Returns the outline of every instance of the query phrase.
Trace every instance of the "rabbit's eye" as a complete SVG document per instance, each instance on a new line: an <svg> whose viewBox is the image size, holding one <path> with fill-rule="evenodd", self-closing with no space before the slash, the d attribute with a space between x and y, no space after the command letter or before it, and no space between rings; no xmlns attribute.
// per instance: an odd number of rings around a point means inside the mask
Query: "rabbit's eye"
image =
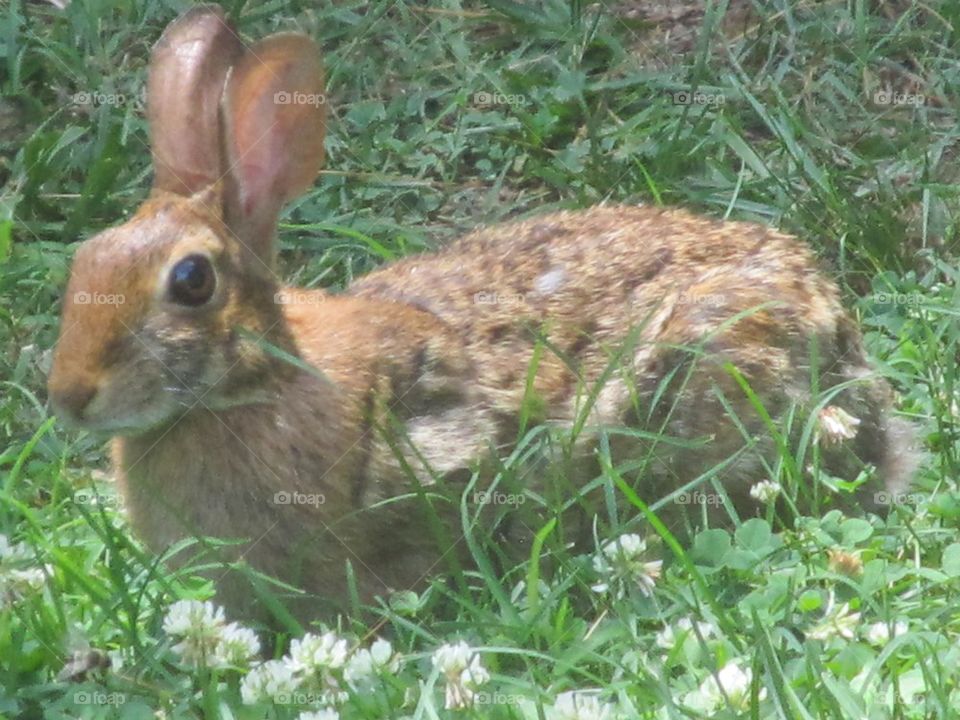
<svg viewBox="0 0 960 720"><path fill-rule="evenodd" d="M213 267L208 258L202 255L190 255L177 263L170 272L168 288L171 299L178 304L189 306L197 306L207 302L212 297L216 283L216 277Z"/></svg>

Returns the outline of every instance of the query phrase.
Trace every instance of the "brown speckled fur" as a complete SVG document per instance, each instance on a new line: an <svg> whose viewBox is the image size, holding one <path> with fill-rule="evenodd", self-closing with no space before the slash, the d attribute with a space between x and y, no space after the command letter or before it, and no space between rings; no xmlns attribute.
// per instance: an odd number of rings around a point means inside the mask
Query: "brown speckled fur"
<svg viewBox="0 0 960 720"><path fill-rule="evenodd" d="M456 508L438 496L457 494L493 451L508 454L524 402L535 398L535 419L568 428L583 411L587 396L599 387L566 474L573 487L596 475L590 461L599 429L626 425L662 433L682 445L614 435L614 461L650 456L655 460L633 481L646 500L656 500L723 462L721 480L740 511L752 511L747 489L767 476L762 462L776 456L768 428L729 368L736 368L776 423L791 406L812 412L811 377L817 377L820 392L850 382L831 402L863 420L855 441L824 456L830 472L851 479L861 462L874 464L887 487L903 487L912 471L912 430L891 416L891 390L867 365L858 330L840 304L838 292L801 241L759 225L711 220L679 210L618 206L557 213L477 231L437 253L409 258L369 274L338 295L316 290L280 289L272 270L273 238L263 235L284 202L311 183L323 149L302 150L296 138L321 131L322 115L255 102L280 90L316 89L321 79L302 36L268 38L272 73L232 74L225 95L250 101L227 103L226 127L275 128L289 134L287 151L264 157L255 170L233 168L226 182L169 138L179 130L177 113L152 114L153 135L164 138L163 169L154 193L131 220L84 243L74 261L49 388L57 412L80 426L113 434L118 483L134 530L158 553L187 536L233 538L242 541L217 552L227 561L239 559L319 596L296 609L306 619L346 597L345 562L352 564L361 599L415 585L442 566L444 551L429 530L423 496L436 493L435 504L456 538ZM232 42L222 29L222 15L208 8L193 11L170 27L153 61L153 95L174 93L169 78L185 77L184 97L202 96L216 114L226 69L217 65L180 68L206 55L168 52L187 39L215 49ZM197 252L208 257L218 276L213 296L201 307L178 306L166 291L171 266ZM252 593L241 576L217 572L221 600L240 613L252 612ZM98 305L76 301L79 292L123 295L124 302ZM311 504L283 503L290 492L311 496ZM198 128L222 128L215 115L195 121ZM530 393L527 379L535 352L539 353ZM812 342L819 366L810 368Z"/></svg>

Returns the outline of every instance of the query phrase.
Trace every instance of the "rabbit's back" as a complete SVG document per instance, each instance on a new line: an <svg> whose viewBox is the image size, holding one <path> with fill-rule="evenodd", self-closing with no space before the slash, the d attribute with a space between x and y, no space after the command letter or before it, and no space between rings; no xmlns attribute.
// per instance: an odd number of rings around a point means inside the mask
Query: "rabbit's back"
<svg viewBox="0 0 960 720"><path fill-rule="evenodd" d="M907 423L891 417L892 389L869 368L858 328L842 307L836 285L818 270L813 252L798 239L757 224L711 220L677 210L617 206L554 214L474 232L436 254L410 258L368 275L350 287L353 294L410 303L433 314L457 332L474 367L480 397L500 420L500 442L510 443L520 414L566 425L586 414L586 427L639 426L672 441L648 441L626 433L611 442L620 458L655 458L641 471L644 494L654 500L717 468L730 495L741 508L752 506L748 488L768 476L776 453L773 437L780 431L798 435L823 393L838 388L829 400L861 423L852 442L822 449L823 464L831 475L853 480L866 465L873 465L887 488L904 488L914 470L913 432ZM780 425L796 406L802 409L790 430ZM860 501L870 508L883 503L862 493ZM589 448L593 434L587 431L577 442Z"/></svg>
<svg viewBox="0 0 960 720"><path fill-rule="evenodd" d="M353 294L404 301L432 313L458 331L477 366L479 381L495 408L514 413L526 394L530 362L536 362L535 389L553 418L570 415L578 382L589 386L599 380L628 341L637 359L653 352L652 344L665 342L696 343L739 314L758 316L751 323L755 343L771 350L805 336L818 335L829 346L845 316L835 286L818 273L812 252L796 239L756 224L714 221L682 211L640 207L612 206L577 212L562 212L476 231L436 254L408 258L360 279L349 289ZM750 364L776 361L767 352Z"/></svg>

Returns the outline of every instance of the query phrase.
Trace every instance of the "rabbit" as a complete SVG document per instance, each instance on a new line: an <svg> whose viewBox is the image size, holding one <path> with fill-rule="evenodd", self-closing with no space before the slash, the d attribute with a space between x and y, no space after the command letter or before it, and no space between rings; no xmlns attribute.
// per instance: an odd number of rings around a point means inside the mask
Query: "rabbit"
<svg viewBox="0 0 960 720"><path fill-rule="evenodd" d="M130 219L81 243L73 260L48 387L54 412L71 425L112 436L117 483L131 527L152 551L164 553L186 538L197 538L229 568L217 574L219 600L239 614L258 612L258 572L305 591L301 618L420 585L462 549L456 505L438 499L492 473L528 421L577 432L569 466L560 473L574 490L597 476L598 438L610 427L644 431L608 434L615 460L650 459L632 483L649 502L688 486L713 468L737 510L756 512L750 487L768 477L777 453L772 431L793 406L815 411L821 393L856 426L843 442L824 443L823 462L835 476L851 481L866 464L877 468L862 505L878 509L877 488L904 489L915 470L913 425L892 415L893 391L868 365L858 328L841 304L839 291L801 240L757 224L709 219L678 209L616 205L557 212L475 231L437 252L408 257L363 276L341 292L283 287L275 272L277 217L285 205L311 187L323 162L326 103L318 48L304 35L282 32L245 47L216 6L195 6L170 24L152 51L147 98L155 182L148 198ZM449 543L437 543L428 507L440 508Z"/></svg>

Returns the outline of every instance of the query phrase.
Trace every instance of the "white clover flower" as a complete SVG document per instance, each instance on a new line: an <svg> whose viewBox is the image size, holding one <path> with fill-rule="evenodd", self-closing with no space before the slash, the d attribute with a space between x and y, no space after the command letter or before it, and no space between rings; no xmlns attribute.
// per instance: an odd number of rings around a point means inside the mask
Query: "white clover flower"
<svg viewBox="0 0 960 720"><path fill-rule="evenodd" d="M43 589L47 578L54 571L50 565L39 567L30 564L35 563L35 556L31 549L24 543L11 544L7 536L0 534L0 603L10 602L38 592Z"/></svg>
<svg viewBox="0 0 960 720"><path fill-rule="evenodd" d="M839 607L835 607L831 596L823 619L806 634L810 639L825 640L838 636L848 640L854 637L856 627L860 620L861 614L850 612L849 604L845 603Z"/></svg>
<svg viewBox="0 0 960 720"><path fill-rule="evenodd" d="M260 644L255 632L236 623L226 623L223 609L208 601L183 600L175 602L169 607L163 622L163 629L170 636L181 640L172 648L186 663L197 666L204 665L214 668L244 667L260 652Z"/></svg>
<svg viewBox="0 0 960 720"><path fill-rule="evenodd" d="M606 592L615 584L619 585L623 583L636 585L644 596L651 596L656 583L661 574L662 561L644 561L643 556L646 551L646 544L637 534L626 534L605 544L600 552L593 557L593 567L596 573L607 579L591 587L596 592Z"/></svg>
<svg viewBox="0 0 960 720"><path fill-rule="evenodd" d="M673 648L680 642L684 641L687 637L693 633L694 623L690 618L685 617L678 620L675 626L667 625L664 630L656 634L656 644L660 647L669 650ZM716 632L716 628L712 623L696 621L696 627L701 637L708 639L715 636Z"/></svg>
<svg viewBox="0 0 960 720"><path fill-rule="evenodd" d="M301 713L298 717L298 720L339 720L340 716L337 710L330 708L326 708L318 711L310 711Z"/></svg>
<svg viewBox="0 0 960 720"><path fill-rule="evenodd" d="M346 640L337 636L334 632L327 632L322 635L307 633L301 638L292 641L287 662L293 672L308 675L321 674L325 671L341 668L345 665L348 654L348 646Z"/></svg>
<svg viewBox="0 0 960 720"><path fill-rule="evenodd" d="M548 712L547 717L551 720L607 720L613 716L613 705L609 703L602 703L593 691L569 691L558 694L553 705Z"/></svg>
<svg viewBox="0 0 960 720"><path fill-rule="evenodd" d="M472 705L478 687L489 681L490 677L486 669L482 666L479 653L471 648L464 641L453 644L444 644L433 653L432 663L445 676L446 684L445 709L462 709Z"/></svg>
<svg viewBox="0 0 960 720"><path fill-rule="evenodd" d="M882 646L886 644L895 637L906 633L908 629L908 625L904 622L898 621L894 623L892 630L889 624L884 622L880 622L874 623L868 626L865 633L865 638L870 645L878 646Z"/></svg>
<svg viewBox="0 0 960 720"><path fill-rule="evenodd" d="M24 543L19 543L11 544L7 536L0 533L0 564L7 563L15 563L27 561L32 558L32 554L28 546Z"/></svg>
<svg viewBox="0 0 960 720"><path fill-rule="evenodd" d="M744 670L734 660L726 664L716 675L712 674L704 680L699 690L692 694L690 705L708 712L714 712L726 707L728 703L731 708L741 712L750 709L751 689L753 678L751 668ZM763 700L766 696L766 689L761 687L758 696L758 700Z"/></svg>
<svg viewBox="0 0 960 720"><path fill-rule="evenodd" d="M260 642L255 633L250 629L235 623L230 623L224 627L221 634L220 641L214 650L210 665L214 667L245 667L260 651Z"/></svg>
<svg viewBox="0 0 960 720"><path fill-rule="evenodd" d="M400 657L394 653L391 643L383 639L378 639L372 644L370 649L360 649L354 652L347 663L344 672L344 677L350 686L355 689L372 684L380 674L395 673L400 669Z"/></svg>
<svg viewBox="0 0 960 720"><path fill-rule="evenodd" d="M373 659L370 651L366 649L359 649L353 653L346 665L344 672L344 678L349 685L355 689L370 685L376 680L377 672L374 666Z"/></svg>
<svg viewBox="0 0 960 720"><path fill-rule="evenodd" d="M751 497L766 505L773 504L782 491L780 484L772 481L762 481L752 486L750 490Z"/></svg>
<svg viewBox="0 0 960 720"><path fill-rule="evenodd" d="M132 651L129 647L122 649L112 649L107 651L107 655L110 663L110 667L113 672L119 673L129 665L135 665L135 659Z"/></svg>
<svg viewBox="0 0 960 720"><path fill-rule="evenodd" d="M220 627L225 624L224 613L223 609L208 601L182 600L173 603L169 608L163 622L163 629L168 635L179 636L190 634L198 627Z"/></svg>
<svg viewBox="0 0 960 720"><path fill-rule="evenodd" d="M242 680L240 689L242 701L246 704L252 704L273 699L279 695L288 695L297 690L299 684L287 662L280 660L269 660L254 667Z"/></svg>
<svg viewBox="0 0 960 720"><path fill-rule="evenodd" d="M379 637L371 646L370 651L373 662L376 667L392 672L399 670L400 662L400 658L394 651L390 642Z"/></svg>
<svg viewBox="0 0 960 720"><path fill-rule="evenodd" d="M856 437L858 427L861 423L860 419L851 415L838 406L826 406L820 412L818 418L818 434L821 443L828 446L839 444L846 440L850 440Z"/></svg>
<svg viewBox="0 0 960 720"><path fill-rule="evenodd" d="M46 572L40 568L10 569L6 571L0 579L0 586L7 592L12 592L17 595L25 595L36 592L43 588L48 573L52 572L52 568L46 566Z"/></svg>
<svg viewBox="0 0 960 720"><path fill-rule="evenodd" d="M171 605L163 622L163 630L169 635L182 640L172 648L185 662L195 665L207 664L214 656L215 651L221 640L225 624L223 609L208 601L182 600Z"/></svg>

